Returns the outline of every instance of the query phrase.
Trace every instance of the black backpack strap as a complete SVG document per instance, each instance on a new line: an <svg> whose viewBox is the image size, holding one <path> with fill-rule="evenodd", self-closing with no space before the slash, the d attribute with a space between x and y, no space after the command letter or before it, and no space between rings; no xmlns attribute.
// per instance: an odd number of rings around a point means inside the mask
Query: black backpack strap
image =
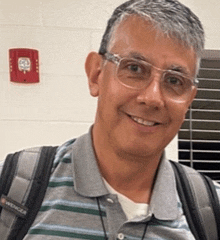
<svg viewBox="0 0 220 240"><path fill-rule="evenodd" d="M207 189L209 192L210 197L214 213L216 220L218 234L219 238L217 239L220 239L220 207L219 196L217 194L215 185L214 185L212 180L208 177L204 175L205 184L207 185Z"/></svg>
<svg viewBox="0 0 220 240"><path fill-rule="evenodd" d="M219 240L218 233L216 213L215 211L216 209L213 205L213 203L220 208L218 197L214 199L211 193L210 186L212 186L212 190L216 193L213 181L209 181L209 186L206 182L204 176L193 169L182 165L176 162L171 161L174 171L176 179L178 193L183 206L183 210L190 228L193 234L197 240Z"/></svg>
<svg viewBox="0 0 220 240"><path fill-rule="evenodd" d="M17 153L8 155L4 164L0 180L0 191L1 197L0 201L1 207L1 215L0 226L1 240L18 240L23 239L33 222L41 206L47 187L53 164L53 160L56 152L57 147L41 147L39 148L35 148L27 149Z"/></svg>

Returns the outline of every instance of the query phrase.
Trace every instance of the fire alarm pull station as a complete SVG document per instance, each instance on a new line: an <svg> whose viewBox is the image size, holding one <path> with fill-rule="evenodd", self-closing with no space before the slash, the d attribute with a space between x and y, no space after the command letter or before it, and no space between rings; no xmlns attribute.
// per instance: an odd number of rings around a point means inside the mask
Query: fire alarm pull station
<svg viewBox="0 0 220 240"><path fill-rule="evenodd" d="M39 82L39 62L38 51L34 49L31 49L19 48L17 49L11 49L9 50L10 68L10 79L12 82L25 83L35 83Z"/></svg>

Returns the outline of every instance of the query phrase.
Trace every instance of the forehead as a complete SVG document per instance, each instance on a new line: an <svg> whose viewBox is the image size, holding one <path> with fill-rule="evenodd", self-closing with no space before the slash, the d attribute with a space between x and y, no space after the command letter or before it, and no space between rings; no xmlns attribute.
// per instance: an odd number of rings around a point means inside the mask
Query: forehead
<svg viewBox="0 0 220 240"><path fill-rule="evenodd" d="M109 46L109 52L116 53L122 56L128 56L132 52L138 53L144 57L150 62L155 65L162 68L168 68L172 65L176 65L187 69L193 75L195 74L197 65L197 59L195 51L181 43L177 39L168 37L154 26L151 22L139 16L134 15L128 17L119 24L116 28L112 36L111 44Z"/></svg>

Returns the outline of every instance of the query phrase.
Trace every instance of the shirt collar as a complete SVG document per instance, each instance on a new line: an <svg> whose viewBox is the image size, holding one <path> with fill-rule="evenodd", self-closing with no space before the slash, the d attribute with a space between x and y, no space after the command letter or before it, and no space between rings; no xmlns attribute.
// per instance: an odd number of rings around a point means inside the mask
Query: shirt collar
<svg viewBox="0 0 220 240"><path fill-rule="evenodd" d="M81 195L87 197L97 197L109 194L109 193L104 183L100 172L97 163L95 153L93 147L92 141L91 128L89 133L79 137L73 145L72 154L72 162L73 174L75 190ZM152 194L149 211L158 219L163 220L172 220L177 218L178 212L178 201L175 178L170 162L166 159L165 153L161 160Z"/></svg>
<svg viewBox="0 0 220 240"><path fill-rule="evenodd" d="M156 178L155 184L153 190L150 205L150 211L157 219L164 220L173 220L177 218L178 214L178 194L176 189L176 185L175 176L170 162L166 159L165 154L164 155L161 160L161 161Z"/></svg>
<svg viewBox="0 0 220 240"><path fill-rule="evenodd" d="M102 178L101 174L98 167L92 142L91 128L89 133L81 136L76 141L73 145L72 154L72 159L73 175L75 190L81 195L88 197L97 197L105 195L109 193L104 184Z"/></svg>

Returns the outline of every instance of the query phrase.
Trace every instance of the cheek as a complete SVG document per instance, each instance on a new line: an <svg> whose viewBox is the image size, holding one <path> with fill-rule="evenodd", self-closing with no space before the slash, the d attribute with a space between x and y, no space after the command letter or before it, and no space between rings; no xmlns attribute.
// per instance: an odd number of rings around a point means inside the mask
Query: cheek
<svg viewBox="0 0 220 240"><path fill-rule="evenodd" d="M185 116L188 110L188 105L187 105L184 103L180 103L170 102L168 106L169 106L168 109L170 117L171 118L173 122L175 122L180 125L182 124L185 119Z"/></svg>
<svg viewBox="0 0 220 240"><path fill-rule="evenodd" d="M105 71L103 74L102 81L100 84L100 93L99 97L100 101L104 101L106 103L104 104L113 105L120 105L125 103L129 101L129 99L132 99L134 93L129 91L129 89L128 89L121 84L120 84L116 78L113 73L113 71Z"/></svg>
<svg viewBox="0 0 220 240"><path fill-rule="evenodd" d="M119 103L120 96L120 91L118 90L117 83L113 77L110 73L106 71L103 75L101 81L99 85L98 107L100 114L106 117L111 117L111 115L115 114L115 109Z"/></svg>

